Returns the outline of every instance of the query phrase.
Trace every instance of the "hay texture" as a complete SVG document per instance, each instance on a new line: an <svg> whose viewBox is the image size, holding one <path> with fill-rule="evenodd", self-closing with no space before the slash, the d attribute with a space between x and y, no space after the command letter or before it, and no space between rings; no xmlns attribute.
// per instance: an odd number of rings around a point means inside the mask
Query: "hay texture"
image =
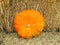
<svg viewBox="0 0 60 45"><path fill-rule="evenodd" d="M27 9L33 9L39 11L43 14L45 21L45 29L43 30L50 31L54 31L58 29L59 29L60 25L59 22L60 24L60 18L59 13L60 15L59 11L58 7L59 9L59 5L57 8L57 1L55 0L0 0L0 28L1 30L5 30L7 32L13 32L14 28L13 25L13 20L16 14L21 11Z"/></svg>

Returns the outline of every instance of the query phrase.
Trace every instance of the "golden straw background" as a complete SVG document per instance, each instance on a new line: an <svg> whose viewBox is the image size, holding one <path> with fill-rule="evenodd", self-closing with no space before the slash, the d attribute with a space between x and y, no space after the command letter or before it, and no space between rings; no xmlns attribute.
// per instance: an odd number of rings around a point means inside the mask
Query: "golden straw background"
<svg viewBox="0 0 60 45"><path fill-rule="evenodd" d="M0 0L0 45L60 45L60 39L59 41L60 37L60 31L59 33L60 27L60 0ZM43 32L37 37L30 39L23 39L18 37L16 32L13 30L15 30L13 26L13 20L16 14L21 11L23 10L27 10L25 9L33 9L38 11L42 13L44 17L45 21L45 27Z"/></svg>

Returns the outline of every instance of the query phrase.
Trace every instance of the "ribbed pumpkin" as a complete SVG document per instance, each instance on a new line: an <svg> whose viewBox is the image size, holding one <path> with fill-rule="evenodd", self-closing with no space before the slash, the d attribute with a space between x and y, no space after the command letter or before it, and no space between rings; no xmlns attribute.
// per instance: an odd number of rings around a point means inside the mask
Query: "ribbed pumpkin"
<svg viewBox="0 0 60 45"><path fill-rule="evenodd" d="M34 36L36 36L43 31L44 25L44 19L40 12L33 10L24 10L20 12L15 16L14 21L14 27L19 36L23 38L30 38Z"/></svg>

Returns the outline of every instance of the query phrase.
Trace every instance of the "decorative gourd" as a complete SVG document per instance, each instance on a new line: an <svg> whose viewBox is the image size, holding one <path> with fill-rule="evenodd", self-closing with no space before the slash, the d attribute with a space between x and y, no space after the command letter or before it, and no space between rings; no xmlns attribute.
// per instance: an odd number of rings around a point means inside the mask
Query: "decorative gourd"
<svg viewBox="0 0 60 45"><path fill-rule="evenodd" d="M24 10L20 12L15 16L14 21L14 27L19 36L23 38L30 38L34 36L36 36L43 31L44 25L44 19L40 12L33 10Z"/></svg>

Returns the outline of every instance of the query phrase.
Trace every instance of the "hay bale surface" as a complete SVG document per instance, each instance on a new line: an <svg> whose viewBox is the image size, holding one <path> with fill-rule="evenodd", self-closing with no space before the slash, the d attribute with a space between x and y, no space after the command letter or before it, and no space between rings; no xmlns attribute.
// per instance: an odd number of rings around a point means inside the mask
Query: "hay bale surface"
<svg viewBox="0 0 60 45"><path fill-rule="evenodd" d="M60 45L60 32L42 32L39 36L29 39L25 39L19 38L17 34L15 33L13 33L5 34L5 38L3 39L4 41L3 40L3 45Z"/></svg>
<svg viewBox="0 0 60 45"><path fill-rule="evenodd" d="M52 31L59 30L60 30L60 0L0 0L0 45L60 45L60 32L54 32ZM17 33L12 31L14 31L13 24L13 20L16 14L21 11L26 9L33 9L39 11L43 14L45 21L45 29L43 29L47 31L46 32L42 32L39 36L29 39L23 39L17 36L19 35L15 34ZM7 32L12 32L10 33L5 33ZM47 32L50 31L52 32Z"/></svg>
<svg viewBox="0 0 60 45"><path fill-rule="evenodd" d="M13 32L14 28L13 27L13 20L16 14L21 11L27 9L33 9L38 11L42 13L44 17L45 21L45 29L43 30L50 31L54 31L60 27L60 23L59 25L60 21L60 18L59 13L60 15L59 11L60 12L58 8L60 7L58 6L57 8L57 2L58 2L60 1L52 0L0 0L0 6L1 4L0 8L1 12L0 13L0 28L1 30L5 30L7 32Z"/></svg>

